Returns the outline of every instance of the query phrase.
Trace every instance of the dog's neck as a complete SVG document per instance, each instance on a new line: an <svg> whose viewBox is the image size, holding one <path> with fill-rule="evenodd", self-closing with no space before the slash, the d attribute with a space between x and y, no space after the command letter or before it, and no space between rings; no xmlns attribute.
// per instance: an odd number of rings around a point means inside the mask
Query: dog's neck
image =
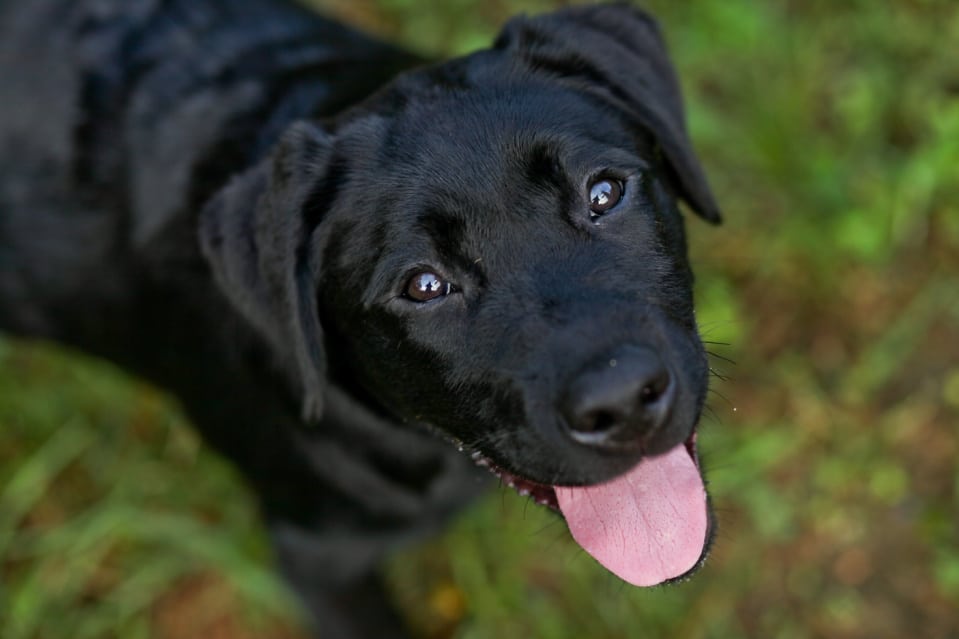
<svg viewBox="0 0 959 639"><path fill-rule="evenodd" d="M427 529L437 526L485 488L489 474L479 468L453 446L430 433L422 425L404 424L376 411L336 386L329 386L325 394L325 412L319 423L299 429L297 436L305 451L317 450L316 459L337 460L337 468L316 469L337 489L348 494L372 516L405 527L415 523L415 527Z"/></svg>
<svg viewBox="0 0 959 639"><path fill-rule="evenodd" d="M76 29L86 55L78 62L84 70L80 109L84 116L75 128L79 147L73 162L78 184L99 194L116 192L117 204L137 212L131 230L137 246L152 244L181 218L192 219L208 198L236 174L256 162L269 151L289 123L299 118L327 118L363 99L401 70L418 62L415 57L323 19L291 3L253 1L237 3L192 0L157 4L145 11L139 3L117 9L111 14L76 14ZM130 175L129 188L121 188Z"/></svg>

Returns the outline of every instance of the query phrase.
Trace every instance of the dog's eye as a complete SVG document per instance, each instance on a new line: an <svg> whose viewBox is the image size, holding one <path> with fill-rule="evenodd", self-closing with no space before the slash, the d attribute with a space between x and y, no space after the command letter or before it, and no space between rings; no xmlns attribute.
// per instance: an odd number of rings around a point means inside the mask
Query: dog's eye
<svg viewBox="0 0 959 639"><path fill-rule="evenodd" d="M624 189L623 184L617 180L608 178L604 178L595 181L590 186L589 194L590 206L590 218L595 219L603 215L616 206L622 200Z"/></svg>
<svg viewBox="0 0 959 639"><path fill-rule="evenodd" d="M405 289L405 296L410 299L417 302L427 302L449 294L453 291L453 286L436 274L431 272L420 272L413 276L408 282Z"/></svg>

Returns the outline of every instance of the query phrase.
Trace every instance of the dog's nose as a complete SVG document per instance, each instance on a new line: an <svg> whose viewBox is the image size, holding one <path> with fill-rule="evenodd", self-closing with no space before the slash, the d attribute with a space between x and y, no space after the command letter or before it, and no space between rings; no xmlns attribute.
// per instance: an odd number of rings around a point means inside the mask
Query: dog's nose
<svg viewBox="0 0 959 639"><path fill-rule="evenodd" d="M668 418L675 395L675 385L667 367L656 352L647 347L629 346L618 350L586 367L569 385L561 401L561 409L572 438L581 444L608 449L634 449L642 445Z"/></svg>

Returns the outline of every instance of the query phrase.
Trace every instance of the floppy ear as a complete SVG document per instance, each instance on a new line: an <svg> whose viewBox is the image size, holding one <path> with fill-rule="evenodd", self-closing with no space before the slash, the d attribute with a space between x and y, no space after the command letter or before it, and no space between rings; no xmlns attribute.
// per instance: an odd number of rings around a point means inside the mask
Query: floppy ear
<svg viewBox="0 0 959 639"><path fill-rule="evenodd" d="M200 219L200 239L203 252L222 291L241 314L267 341L273 352L303 390L305 420L315 420L321 416L326 367L321 331L315 301L315 283L318 277L318 259L311 250L313 222L303 217L310 195L322 181L329 162L331 143L329 135L311 123L296 122L286 131L270 156L251 169L237 176L205 206Z"/></svg>
<svg viewBox="0 0 959 639"><path fill-rule="evenodd" d="M680 89L660 32L654 20L641 10L624 3L575 7L531 18L521 17L507 23L496 44L496 48L513 54L534 72L549 74L588 93L598 94L652 134L662 149L682 198L701 216L713 223L721 221L720 212L687 135Z"/></svg>

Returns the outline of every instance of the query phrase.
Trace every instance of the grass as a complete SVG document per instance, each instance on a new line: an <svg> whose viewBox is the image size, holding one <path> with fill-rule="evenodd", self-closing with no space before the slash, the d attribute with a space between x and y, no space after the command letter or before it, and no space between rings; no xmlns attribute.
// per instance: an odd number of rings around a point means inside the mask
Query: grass
<svg viewBox="0 0 959 639"><path fill-rule="evenodd" d="M562 639L678 636L683 638L944 637L959 635L959 191L959 6L948 0L917 0L885 3L769 0L649 1L666 32L687 93L691 130L727 217L718 230L690 219L700 321L725 381L717 381L700 439L722 528L711 563L689 583L652 590L629 589L608 576L570 542L561 523L509 492L494 492L440 538L402 554L390 564L389 579L412 624L428 637ZM269 554L250 500L227 465L204 450L168 399L104 364L47 347L4 341L0 347L0 636L11 639L74 637L299 637L295 609L269 567ZM428 54L460 53L487 43L503 19L519 10L543 11L558 3L463 0L325 0L323 7Z"/></svg>

